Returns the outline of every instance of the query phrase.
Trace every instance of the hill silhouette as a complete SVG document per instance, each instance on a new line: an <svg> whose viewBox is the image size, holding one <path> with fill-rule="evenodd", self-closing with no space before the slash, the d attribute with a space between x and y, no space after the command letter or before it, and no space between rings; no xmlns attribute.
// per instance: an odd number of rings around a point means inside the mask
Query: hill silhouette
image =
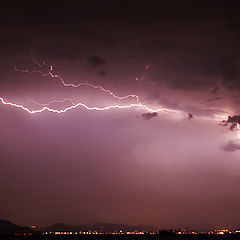
<svg viewBox="0 0 240 240"><path fill-rule="evenodd" d="M0 234L5 234L22 233L29 233L33 231L28 227L23 227L16 225L11 222L7 220L0 219Z"/></svg>

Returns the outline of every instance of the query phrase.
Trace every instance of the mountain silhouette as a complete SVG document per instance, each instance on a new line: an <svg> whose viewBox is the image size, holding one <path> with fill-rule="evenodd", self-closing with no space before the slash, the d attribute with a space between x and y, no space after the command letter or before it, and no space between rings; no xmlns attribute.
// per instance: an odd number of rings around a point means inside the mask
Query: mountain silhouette
<svg viewBox="0 0 240 240"><path fill-rule="evenodd" d="M114 232L120 232L120 231L124 233L127 232L142 231L146 232L153 231L157 231L157 228L153 227L154 226L139 225L135 226L119 224L109 223L99 223L80 225L67 225L63 223L56 223L56 224L46 227L40 230L40 232L42 231L53 232L88 232L86 231L107 233ZM26 233L39 232L33 230L28 227L25 227L19 226L7 220L0 219L0 234Z"/></svg>
<svg viewBox="0 0 240 240"><path fill-rule="evenodd" d="M22 233L29 233L33 231L28 227L23 227L16 225L11 222L7 220L0 219L0 234L5 234Z"/></svg>

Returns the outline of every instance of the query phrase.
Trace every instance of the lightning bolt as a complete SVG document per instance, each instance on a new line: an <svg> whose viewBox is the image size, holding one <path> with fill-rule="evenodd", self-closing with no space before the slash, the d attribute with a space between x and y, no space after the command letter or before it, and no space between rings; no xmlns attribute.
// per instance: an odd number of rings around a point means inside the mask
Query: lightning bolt
<svg viewBox="0 0 240 240"><path fill-rule="evenodd" d="M119 109L140 108L150 112L160 112L177 113L180 111L164 108L153 109L147 106L142 104L139 99L139 96L135 94L131 94L124 96L118 96L108 89L106 89L99 85L95 85L85 82L80 82L79 84L67 83L65 81L60 75L53 73L54 70L52 65L47 65L45 61L41 63L37 61L37 59L33 56L32 60L37 66L41 68L45 66L49 67L49 71L45 73L41 70L37 70L19 69L13 61L11 62L13 67L16 72L21 72L27 74L32 74L37 73L44 77L48 76L52 78L57 79L61 82L64 87L70 87L77 88L81 86L88 86L101 91L111 96L116 99L121 100L132 98L136 99L136 103L132 103L127 105L113 105L102 107L93 106L89 106L84 103L75 103L69 98L62 100L53 100L48 103L44 104L39 103L35 101L31 100L30 101L43 107L36 110L32 110L29 108L20 104L14 102L10 102L1 97L0 96L0 100L3 105L7 105L12 107L21 109L25 111L30 114L42 113L42 112L46 111L61 114L74 109L82 107L88 110L103 111L114 109ZM60 110L56 109L50 107L51 104L62 102L70 101L72 105L68 107L64 108Z"/></svg>
<svg viewBox="0 0 240 240"><path fill-rule="evenodd" d="M139 96L135 95L136 94L131 94L124 96L118 96L112 92L108 89L106 89L99 85L95 85L85 82L81 82L77 84L70 83L66 83L65 81L60 75L56 74L53 73L54 70L53 65L47 65L45 61L42 62L44 63L39 63L34 56L32 59L35 64L40 67L47 66L49 69L49 71L45 73L40 70L36 70L20 69L16 66L15 62L12 62L13 67L16 72L19 72L31 74L37 73L41 75L42 77L46 77L48 76L52 78L58 79L62 84L65 87L70 87L77 88L81 86L86 86L91 87L95 89L98 89L106 93L119 100L122 100L130 98L135 98L138 103L139 101Z"/></svg>
<svg viewBox="0 0 240 240"><path fill-rule="evenodd" d="M177 113L178 111L165 108L161 108L154 110L144 105L140 104L119 105L112 105L105 107L90 107L83 103L78 103L65 108L61 110L54 109L49 107L45 106L43 108L36 110L31 110L28 108L23 106L23 105L5 101L4 99L0 97L0 102L1 100L2 104L11 106L17 108L19 108L31 114L41 113L42 112L47 111L60 114L79 107L82 107L88 110L105 111L105 110L116 109L121 109L136 108L136 107L144 109L151 112L158 112L162 111L167 112Z"/></svg>

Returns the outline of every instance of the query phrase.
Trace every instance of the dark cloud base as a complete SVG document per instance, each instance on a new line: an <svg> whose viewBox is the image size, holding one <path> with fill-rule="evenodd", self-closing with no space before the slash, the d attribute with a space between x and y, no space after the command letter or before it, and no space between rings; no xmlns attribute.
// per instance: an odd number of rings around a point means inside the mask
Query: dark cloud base
<svg viewBox="0 0 240 240"><path fill-rule="evenodd" d="M234 152L238 150L240 150L240 144L238 140L238 142L234 141L230 141L225 144L226 145L221 146L222 149L227 152Z"/></svg>
<svg viewBox="0 0 240 240"><path fill-rule="evenodd" d="M146 113L142 114L142 117L146 119L147 120L149 120L155 117L157 117L158 113L156 112L152 112L154 113Z"/></svg>

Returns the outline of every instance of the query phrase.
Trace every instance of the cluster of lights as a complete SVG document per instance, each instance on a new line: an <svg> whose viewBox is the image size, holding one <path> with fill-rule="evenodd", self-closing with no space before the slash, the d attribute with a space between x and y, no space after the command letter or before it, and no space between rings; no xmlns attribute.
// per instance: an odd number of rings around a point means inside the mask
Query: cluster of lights
<svg viewBox="0 0 240 240"><path fill-rule="evenodd" d="M68 231L44 232L41 234L46 235L101 235L105 234L110 235L128 234L129 235L142 235L147 233L143 231L131 231L123 232L122 230L113 232L102 233L104 232L90 231L91 230L87 231ZM200 234L215 234L219 235L230 234L240 234L240 230L231 231L227 229L215 229L217 230L213 230L206 232L201 232L182 230L178 230L174 233L178 235L185 234L191 235ZM14 235L18 236L33 235L33 233L15 233ZM156 235L160 234L157 232L149 232L148 234Z"/></svg>
<svg viewBox="0 0 240 240"><path fill-rule="evenodd" d="M75 232L71 231L59 231L57 232L44 232L43 235L47 235L48 234L53 235L51 234L56 235L74 235L72 234L78 235L76 234L83 235L101 235L105 234L116 235L122 234L135 235L141 235L146 233L142 231L137 231L125 232L121 231L117 232L110 232L106 233L94 231L93 232L91 231L76 232L75 230ZM155 233L150 233L153 234Z"/></svg>

